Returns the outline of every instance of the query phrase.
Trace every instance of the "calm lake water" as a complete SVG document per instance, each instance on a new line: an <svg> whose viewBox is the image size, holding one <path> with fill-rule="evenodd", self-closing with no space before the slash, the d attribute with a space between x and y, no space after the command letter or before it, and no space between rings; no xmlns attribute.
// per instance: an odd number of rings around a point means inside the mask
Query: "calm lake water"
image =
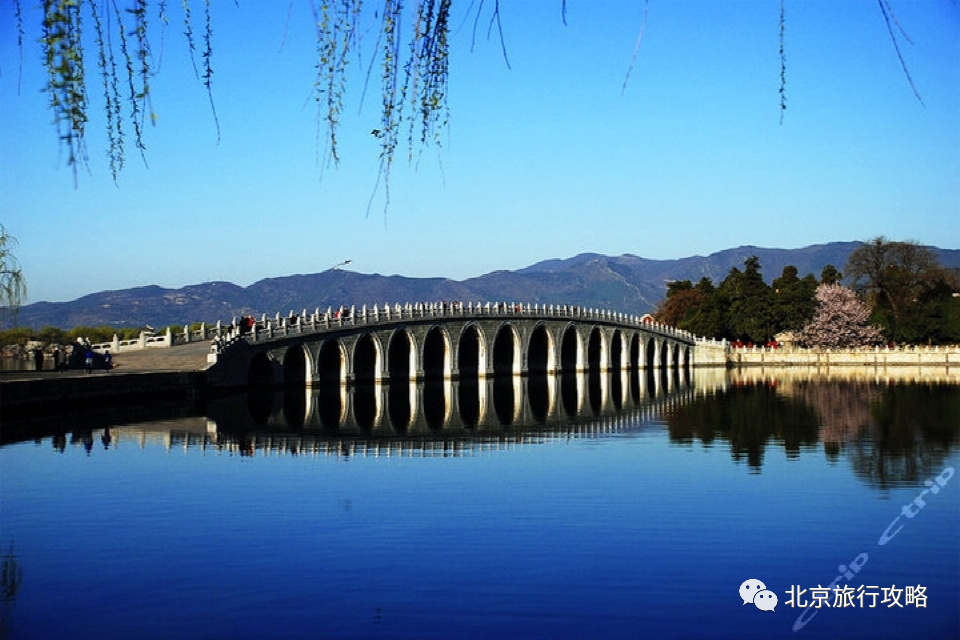
<svg viewBox="0 0 960 640"><path fill-rule="evenodd" d="M166 407L156 416L144 408L58 417L36 427L49 435L0 447L0 550L4 562L3 625L8 638L552 638L731 637L958 638L960 631L960 396L957 372L886 372L882 376L773 370L632 378L607 376L505 380L236 396L198 407ZM843 606L806 611L787 602L799 588L805 601L837 578L852 590ZM752 592L745 604L740 585L757 579L779 600L773 611L762 610Z"/></svg>

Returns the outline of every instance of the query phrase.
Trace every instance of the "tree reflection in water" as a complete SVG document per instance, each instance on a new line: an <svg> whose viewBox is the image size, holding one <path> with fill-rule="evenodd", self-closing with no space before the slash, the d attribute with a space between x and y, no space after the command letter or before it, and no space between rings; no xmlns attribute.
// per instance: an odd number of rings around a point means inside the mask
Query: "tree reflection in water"
<svg viewBox="0 0 960 640"><path fill-rule="evenodd" d="M872 407L870 429L864 436L851 443L849 453L855 472L861 477L883 489L899 484L919 484L932 475L937 475L943 467L945 459L957 442L960 431L960 387L935 384L891 384L885 388L878 401Z"/></svg>
<svg viewBox="0 0 960 640"><path fill-rule="evenodd" d="M737 461L746 460L752 471L759 473L766 447L772 441L782 445L789 457L798 457L801 446L814 446L818 441L818 423L815 411L807 403L780 394L776 385L763 382L747 382L733 385L711 396L701 397L668 413L666 419L671 439L677 442L692 443L696 438L708 446L719 438L729 443L733 458Z"/></svg>
<svg viewBox="0 0 960 640"><path fill-rule="evenodd" d="M843 376L781 370L772 373L732 375L732 384L714 397L700 398L669 413L667 417L671 440L688 443L696 439L708 445L718 438L729 442L734 460L745 456L752 469L759 472L765 448L771 443L782 444L789 457L798 455L801 447L823 443L824 454L834 462L844 453L858 476L876 488L885 489L902 484L917 485L941 470L960 433L960 387L952 381L917 381L915 376L903 376L902 380L890 379L896 373L889 373L883 378L869 372L848 372Z"/></svg>
<svg viewBox="0 0 960 640"><path fill-rule="evenodd" d="M916 485L942 469L944 460L960 433L960 386L935 382L887 381L851 377L847 379L829 379L819 378L800 380L785 386L785 391L809 404L817 412L820 424L820 437L827 455L835 459L845 450L855 473L869 483L883 489L902 484Z"/></svg>

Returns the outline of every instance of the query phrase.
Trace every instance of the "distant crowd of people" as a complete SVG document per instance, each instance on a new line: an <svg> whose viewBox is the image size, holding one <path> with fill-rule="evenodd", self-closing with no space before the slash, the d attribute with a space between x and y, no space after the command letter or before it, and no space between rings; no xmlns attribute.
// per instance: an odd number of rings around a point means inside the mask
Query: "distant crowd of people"
<svg viewBox="0 0 960 640"><path fill-rule="evenodd" d="M60 345L54 345L50 353L53 371L61 372L69 370L83 370L91 374L94 369L111 370L114 365L112 354L106 349L102 354L94 351L91 344L84 340L79 340L61 351ZM36 372L45 370L46 355L43 349L38 347L33 350L33 359Z"/></svg>

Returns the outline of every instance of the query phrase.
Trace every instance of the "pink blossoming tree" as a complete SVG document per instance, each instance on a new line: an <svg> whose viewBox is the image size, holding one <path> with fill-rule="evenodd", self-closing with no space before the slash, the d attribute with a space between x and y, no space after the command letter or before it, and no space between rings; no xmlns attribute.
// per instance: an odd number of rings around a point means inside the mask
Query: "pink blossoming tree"
<svg viewBox="0 0 960 640"><path fill-rule="evenodd" d="M840 285L823 284L818 287L816 293L817 309L813 318L799 333L799 342L807 347L832 348L853 347L880 343L883 339L880 329L868 324L869 314L868 308L852 290Z"/></svg>

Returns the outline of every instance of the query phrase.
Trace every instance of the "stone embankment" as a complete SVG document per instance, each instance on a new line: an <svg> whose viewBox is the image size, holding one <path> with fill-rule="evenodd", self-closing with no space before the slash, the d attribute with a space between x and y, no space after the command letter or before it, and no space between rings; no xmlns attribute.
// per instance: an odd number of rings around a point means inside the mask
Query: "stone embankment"
<svg viewBox="0 0 960 640"><path fill-rule="evenodd" d="M930 366L941 367L960 366L960 346L910 346L893 348L879 347L840 349L813 349L754 347L730 348L727 352L727 364L732 367L751 366L802 366L806 367L851 366L887 367L896 366Z"/></svg>
<svg viewBox="0 0 960 640"><path fill-rule="evenodd" d="M114 360L115 366L112 370L95 370L90 373L83 370L53 371L8 371L0 375L0 417L5 423L53 413L66 413L79 408L88 410L102 404L121 402L137 402L150 403L162 400L197 400L205 392L204 371L208 365L209 343L191 343L164 349L150 349L119 354Z"/></svg>

